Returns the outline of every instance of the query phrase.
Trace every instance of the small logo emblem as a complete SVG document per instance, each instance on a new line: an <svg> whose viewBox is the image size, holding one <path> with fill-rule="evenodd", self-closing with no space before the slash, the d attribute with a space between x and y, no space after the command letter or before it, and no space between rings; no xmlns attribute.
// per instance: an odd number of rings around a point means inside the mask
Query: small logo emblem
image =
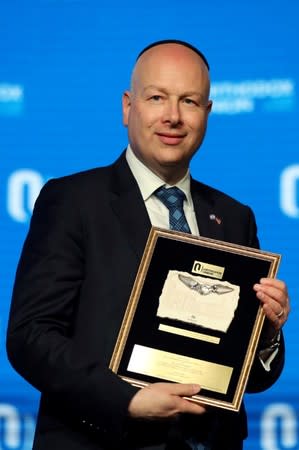
<svg viewBox="0 0 299 450"><path fill-rule="evenodd" d="M197 261L194 261L193 266L191 272L197 274L203 275L209 277L217 278L218 279L222 279L223 277L225 268L223 267L218 266L199 261L195 260Z"/></svg>

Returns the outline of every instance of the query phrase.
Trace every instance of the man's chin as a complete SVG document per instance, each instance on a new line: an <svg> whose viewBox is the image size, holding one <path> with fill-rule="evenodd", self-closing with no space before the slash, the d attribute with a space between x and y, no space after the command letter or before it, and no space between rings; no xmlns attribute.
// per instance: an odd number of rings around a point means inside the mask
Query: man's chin
<svg viewBox="0 0 299 450"><path fill-rule="evenodd" d="M189 165L184 161L180 161L172 159L172 160L168 159L162 161L156 166L154 171L157 175L168 183L173 184L177 182L184 177L188 169Z"/></svg>

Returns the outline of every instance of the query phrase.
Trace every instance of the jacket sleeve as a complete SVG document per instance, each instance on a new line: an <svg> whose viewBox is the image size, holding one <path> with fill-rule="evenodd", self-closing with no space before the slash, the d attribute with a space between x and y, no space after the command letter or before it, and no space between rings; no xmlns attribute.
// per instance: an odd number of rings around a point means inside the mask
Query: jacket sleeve
<svg viewBox="0 0 299 450"><path fill-rule="evenodd" d="M272 386L276 382L280 375L282 371L284 365L285 353L285 349L284 338L281 330L281 338L279 350L277 354L272 362L270 371L266 371L260 360L259 355L259 351L261 348L261 342L259 343L251 370L247 385L246 392L260 392L265 390ZM249 229L248 238L248 246L256 248L260 248L259 241L257 235L257 228L255 218L253 212L249 207L249 224L248 231Z"/></svg>
<svg viewBox="0 0 299 450"><path fill-rule="evenodd" d="M128 404L137 389L122 380L97 359L86 352L86 356L79 360L73 336L77 304L81 286L85 276L84 227L80 209L77 205L75 193L67 184L62 186L60 181L52 180L44 186L36 203L27 237L24 244L16 275L7 333L7 351L10 362L17 372L52 401L76 421L89 424L117 439L121 434L127 413Z"/></svg>
<svg viewBox="0 0 299 450"><path fill-rule="evenodd" d="M282 371L284 366L285 356L285 349L284 338L282 332L281 334L280 344L278 352L275 357L271 363L271 367L270 371L266 371L259 358L259 352L260 348L259 345L256 354L247 385L246 392L250 392L252 393L264 391L270 387L276 382L280 375Z"/></svg>

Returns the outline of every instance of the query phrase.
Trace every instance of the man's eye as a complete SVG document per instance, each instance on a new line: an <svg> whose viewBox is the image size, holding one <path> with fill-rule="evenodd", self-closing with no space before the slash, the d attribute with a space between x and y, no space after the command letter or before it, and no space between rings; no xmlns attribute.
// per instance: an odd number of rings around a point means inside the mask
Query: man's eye
<svg viewBox="0 0 299 450"><path fill-rule="evenodd" d="M197 104L193 99L189 98L185 98L184 101L186 104L195 105Z"/></svg>
<svg viewBox="0 0 299 450"><path fill-rule="evenodd" d="M162 98L162 96L160 95L154 95L150 97L150 100L152 100L156 102L161 100Z"/></svg>

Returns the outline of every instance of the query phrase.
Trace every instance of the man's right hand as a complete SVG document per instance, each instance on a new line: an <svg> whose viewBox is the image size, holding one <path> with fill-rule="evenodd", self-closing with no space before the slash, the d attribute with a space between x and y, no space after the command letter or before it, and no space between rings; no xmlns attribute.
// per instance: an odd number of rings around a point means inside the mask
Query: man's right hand
<svg viewBox="0 0 299 450"><path fill-rule="evenodd" d="M200 386L196 384L185 384L163 383L153 383L139 390L134 396L129 404L128 411L131 418L158 419L165 419L174 417L180 413L199 414L206 412L206 409L203 405L189 401L183 397L189 397L199 393Z"/></svg>

